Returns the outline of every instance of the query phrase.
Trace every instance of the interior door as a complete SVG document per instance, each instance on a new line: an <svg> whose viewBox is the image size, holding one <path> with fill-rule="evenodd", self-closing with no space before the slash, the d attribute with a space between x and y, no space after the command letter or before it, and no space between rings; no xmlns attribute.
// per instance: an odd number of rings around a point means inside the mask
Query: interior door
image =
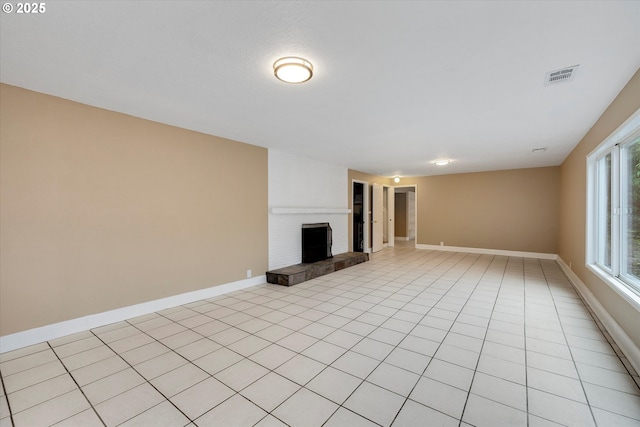
<svg viewBox="0 0 640 427"><path fill-rule="evenodd" d="M353 238L352 247L354 252L364 252L364 233L365 223L364 200L364 183L354 182L353 187L352 216L353 222L352 226L353 234Z"/></svg>
<svg viewBox="0 0 640 427"><path fill-rule="evenodd" d="M388 244L387 242L388 247L393 247L395 239L395 190L393 187L389 187L387 193L386 203L387 207L388 227Z"/></svg>
<svg viewBox="0 0 640 427"><path fill-rule="evenodd" d="M383 186L375 183L372 186L372 250L374 253L383 249L383 197Z"/></svg>

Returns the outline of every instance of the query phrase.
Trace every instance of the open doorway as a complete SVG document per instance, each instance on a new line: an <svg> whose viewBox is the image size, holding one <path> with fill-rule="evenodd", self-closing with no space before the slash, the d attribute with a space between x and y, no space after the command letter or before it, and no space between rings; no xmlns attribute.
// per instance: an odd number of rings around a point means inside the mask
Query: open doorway
<svg viewBox="0 0 640 427"><path fill-rule="evenodd" d="M395 225L394 191L393 187L375 183L373 183L370 190L371 210L371 223L370 232L372 245L371 248L374 253L379 251L388 246L394 246Z"/></svg>
<svg viewBox="0 0 640 427"><path fill-rule="evenodd" d="M416 205L416 190L415 186L408 186L406 187L394 187L395 209L395 240L402 241L415 241L416 237L417 224Z"/></svg>

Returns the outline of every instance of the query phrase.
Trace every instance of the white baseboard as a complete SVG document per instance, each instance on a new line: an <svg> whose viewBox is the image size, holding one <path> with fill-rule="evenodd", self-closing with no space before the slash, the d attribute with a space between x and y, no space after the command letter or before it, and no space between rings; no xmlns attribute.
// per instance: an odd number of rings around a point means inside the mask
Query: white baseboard
<svg viewBox="0 0 640 427"><path fill-rule="evenodd" d="M395 236L394 239L396 241L407 241L412 240L408 237L403 237Z"/></svg>
<svg viewBox="0 0 640 427"><path fill-rule="evenodd" d="M416 249L421 249L458 252L486 254L492 255L509 256L529 258L545 259L554 260L558 259L558 255L556 254L528 252L503 250L491 249L445 246L421 244L415 244Z"/></svg>
<svg viewBox="0 0 640 427"><path fill-rule="evenodd" d="M595 314L632 365L636 372L640 373L640 349L631 339L615 320L602 305L582 281L559 256L557 260L559 265L568 278Z"/></svg>
<svg viewBox="0 0 640 427"><path fill-rule="evenodd" d="M82 317L40 327L0 337L0 353L11 351L16 349L43 342L117 322L200 300L214 297L231 292L266 283L266 276L262 275L238 281L147 302Z"/></svg>

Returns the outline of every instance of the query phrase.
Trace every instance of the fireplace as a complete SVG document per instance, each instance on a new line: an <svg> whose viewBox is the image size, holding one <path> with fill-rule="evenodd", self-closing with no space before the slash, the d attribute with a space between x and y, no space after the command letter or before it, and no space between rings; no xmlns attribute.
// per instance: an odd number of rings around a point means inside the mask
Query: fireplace
<svg viewBox="0 0 640 427"><path fill-rule="evenodd" d="M329 258L332 258L332 230L329 223L316 223L312 224L302 224L302 263L311 263Z"/></svg>

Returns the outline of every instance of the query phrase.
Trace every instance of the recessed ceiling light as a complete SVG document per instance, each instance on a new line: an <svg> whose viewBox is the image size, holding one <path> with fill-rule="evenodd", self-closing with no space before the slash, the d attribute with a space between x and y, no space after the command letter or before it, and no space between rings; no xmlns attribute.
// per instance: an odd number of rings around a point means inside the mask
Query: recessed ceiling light
<svg viewBox="0 0 640 427"><path fill-rule="evenodd" d="M274 75L280 80L287 83L300 83L308 81L313 75L313 67L311 63L303 58L295 57L284 57L277 60L273 65L274 71Z"/></svg>
<svg viewBox="0 0 640 427"><path fill-rule="evenodd" d="M448 165L451 161L448 159L440 159L433 162L436 165L441 166Z"/></svg>

